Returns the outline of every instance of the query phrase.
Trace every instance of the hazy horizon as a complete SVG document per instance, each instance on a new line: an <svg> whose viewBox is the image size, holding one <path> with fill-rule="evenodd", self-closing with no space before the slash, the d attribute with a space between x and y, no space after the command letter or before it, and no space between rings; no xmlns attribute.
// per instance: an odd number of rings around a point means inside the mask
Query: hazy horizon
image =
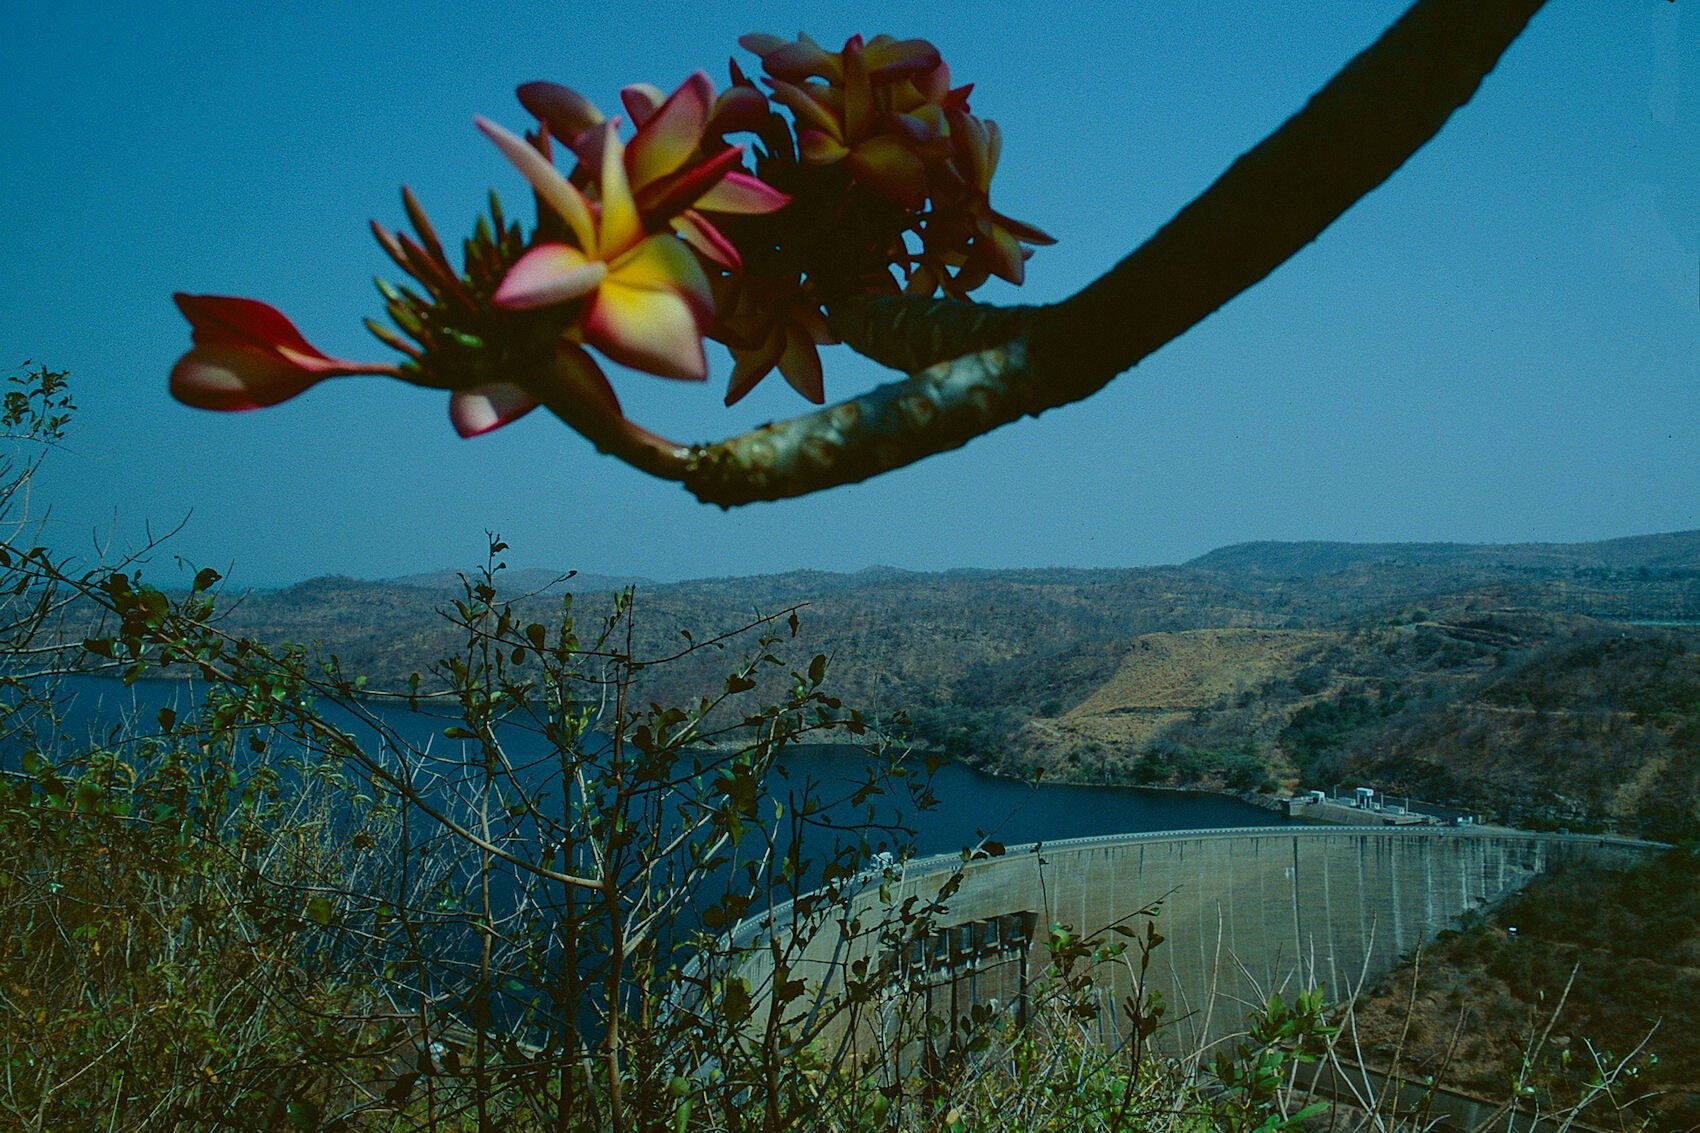
<svg viewBox="0 0 1700 1133"><path fill-rule="evenodd" d="M1481 542L1446 540L1403 541L1289 540L1244 540L1207 548L1193 555L1171 561L1088 565L1062 562L999 564L962 563L934 568L914 568L895 563L870 562L858 567L829 568L800 564L777 570L672 577L579 569L566 565L540 563L514 556L511 548L499 557L507 566L506 574L531 573L565 576L571 570L575 580L614 584L663 585L804 573L851 576L868 572L891 571L918 574L945 574L956 572L1134 570L1184 566L1193 561L1232 547L1267 544L1285 546L1327 545L1361 547L1408 547L1437 546L1484 547L1582 546L1631 540L1700 534L1700 528L1677 531L1641 532L1595 540L1567 542L1535 541L1491 541ZM462 566L444 564L385 575L360 575L338 570L294 578L258 579L236 576L229 580L241 588L280 589L325 578L346 577L365 582L408 583L437 576L452 577L458 573L471 575L482 562L482 558Z"/></svg>

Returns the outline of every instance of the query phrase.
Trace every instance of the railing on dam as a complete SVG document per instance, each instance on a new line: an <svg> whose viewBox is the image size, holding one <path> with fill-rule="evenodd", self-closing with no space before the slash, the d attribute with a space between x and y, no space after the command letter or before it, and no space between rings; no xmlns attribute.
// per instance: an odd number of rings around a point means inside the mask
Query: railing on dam
<svg viewBox="0 0 1700 1133"><path fill-rule="evenodd" d="M871 878L839 923L819 931L790 967L829 993L850 965L885 948L875 928L890 910L932 902L952 883L933 933L1026 913L1036 927L1021 973L1045 971L1047 926L1060 922L1088 935L1160 901L1159 929L1166 939L1155 955L1145 987L1162 993L1181 1043L1211 1043L1242 1028L1246 1013L1276 991L1288 993L1320 984L1335 999L1377 981L1418 945L1430 940L1468 911L1488 908L1566 855L1640 858L1664 847L1632 840L1482 827L1287 826L1133 834L1032 844L970 861L955 853L910 861L882 884ZM792 909L780 906L740 924L732 939L739 947L789 929ZM952 1007L980 996L977 988L956 988L953 978L982 983L971 965L953 973L950 951L940 950L930 986L949 986ZM1119 1002L1130 990L1128 974L1110 967L1102 974L1109 1003ZM759 987L762 976L758 951L746 976Z"/></svg>

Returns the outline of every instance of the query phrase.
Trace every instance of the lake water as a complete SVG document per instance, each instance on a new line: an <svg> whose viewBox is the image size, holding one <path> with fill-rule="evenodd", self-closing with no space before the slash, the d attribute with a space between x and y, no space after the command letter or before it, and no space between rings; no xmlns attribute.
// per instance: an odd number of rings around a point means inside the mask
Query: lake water
<svg viewBox="0 0 1700 1133"><path fill-rule="evenodd" d="M1103 786L1034 785L984 775L960 765L948 764L938 770L932 784L939 806L908 817L916 831L916 850L921 854L953 852L987 837L1007 845L1134 832L1280 825L1288 821L1274 813L1230 798L1202 793ZM127 712L152 721L163 706L186 716L193 708L193 687L187 682L140 682L133 686L97 678L72 678L67 687L74 696L64 722L64 732L79 738L110 727ZM854 749L818 746L794 750L785 760L791 786L810 778L825 785L829 796L858 763ZM417 743L433 737L434 750L442 751L444 718L427 712L412 713L402 704L383 704L374 709L390 726Z"/></svg>

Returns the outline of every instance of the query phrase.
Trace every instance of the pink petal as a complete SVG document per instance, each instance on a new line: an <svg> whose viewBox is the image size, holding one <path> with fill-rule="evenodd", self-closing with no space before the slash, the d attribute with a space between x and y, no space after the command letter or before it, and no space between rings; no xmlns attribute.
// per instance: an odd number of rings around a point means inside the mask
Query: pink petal
<svg viewBox="0 0 1700 1133"><path fill-rule="evenodd" d="M924 104L912 112L892 115L886 120L914 144L927 145L939 142L948 132L948 126L939 107Z"/></svg>
<svg viewBox="0 0 1700 1133"><path fill-rule="evenodd" d="M704 133L715 135L744 131L756 132L764 125L770 112L768 100L760 91L751 86L735 86L720 94Z"/></svg>
<svg viewBox="0 0 1700 1133"><path fill-rule="evenodd" d="M790 203L790 197L752 175L734 170L725 174L722 179L705 193L697 198L695 207L708 211L743 215L771 213Z"/></svg>
<svg viewBox="0 0 1700 1133"><path fill-rule="evenodd" d="M724 403L730 407L748 394L777 364L786 344L786 336L782 331L774 330L758 348L751 350L733 349L735 362Z"/></svg>
<svg viewBox="0 0 1700 1133"><path fill-rule="evenodd" d="M594 256L598 248L594 227L589 207L582 194L563 177L558 170L531 145L497 124L482 118L475 118L475 123L502 151L527 179L541 198L567 222L583 251Z"/></svg>
<svg viewBox="0 0 1700 1133"><path fill-rule="evenodd" d="M641 128L662 104L667 96L659 88L649 83L630 84L621 90L620 98L635 127Z"/></svg>
<svg viewBox="0 0 1700 1133"><path fill-rule="evenodd" d="M740 44L761 56L766 70L775 78L794 82L812 76L817 76L836 83L842 80L843 72L839 57L825 50L804 33L794 42L770 42L777 37L746 36L740 39ZM768 50L758 50L751 42L760 38Z"/></svg>
<svg viewBox="0 0 1700 1133"><path fill-rule="evenodd" d="M270 305L246 298L175 293L172 298L191 325L193 341L197 343L246 343L261 346L292 348L300 354L326 358L323 354L311 345L287 317Z"/></svg>
<svg viewBox="0 0 1700 1133"><path fill-rule="evenodd" d="M184 404L203 409L223 411L251 410L277 404L301 393L322 379L319 375L308 373L289 363L272 351L226 343L198 345L179 360L170 373L169 386L172 396Z"/></svg>
<svg viewBox="0 0 1700 1133"><path fill-rule="evenodd" d="M988 189L995 164L991 157L992 124L966 114L953 114L949 118L953 143L963 175L978 192L983 193Z"/></svg>
<svg viewBox="0 0 1700 1133"><path fill-rule="evenodd" d="M992 274L1018 285L1024 281L1024 270L1025 256L1014 236L1000 226L992 226L990 232L991 239L989 243L984 238L976 240L976 248L984 258L984 262Z"/></svg>
<svg viewBox="0 0 1700 1133"><path fill-rule="evenodd" d="M924 39L897 40L882 34L869 42L864 50L865 63L869 76L878 81L885 82L930 73L941 64L941 57L936 47Z"/></svg>
<svg viewBox="0 0 1700 1133"><path fill-rule="evenodd" d="M986 119L983 124L987 136L986 159L987 171L986 175L988 183L998 167L1001 154L1002 139L1001 130L994 120Z"/></svg>
<svg viewBox="0 0 1700 1133"><path fill-rule="evenodd" d="M738 271L742 265L741 255L729 239L702 215L694 210L688 209L671 219L670 223L675 232L692 248L711 262L732 271Z"/></svg>
<svg viewBox="0 0 1700 1133"><path fill-rule="evenodd" d="M874 108L869 77L859 37L852 37L843 50L844 137L848 143L866 138L871 128Z"/></svg>
<svg viewBox="0 0 1700 1133"><path fill-rule="evenodd" d="M816 91L777 80L772 83L774 90L773 99L792 111L798 120L799 134L807 127L826 132L835 138L843 138L843 128L840 119L831 107L816 97Z"/></svg>
<svg viewBox="0 0 1700 1133"><path fill-rule="evenodd" d="M551 134L570 146L578 135L601 124L605 119L601 111L579 93L557 83L541 81L524 83L517 90L519 100L526 110L548 127Z"/></svg>
<svg viewBox="0 0 1700 1133"><path fill-rule="evenodd" d="M788 319L793 326L802 329L814 343L823 345L839 343L839 339L831 332L824 315L818 308L796 304L790 308Z"/></svg>
<svg viewBox="0 0 1700 1133"><path fill-rule="evenodd" d="M799 150L805 162L814 165L828 165L843 160L850 152L846 146L836 138L822 131L806 129L798 131Z"/></svg>
<svg viewBox="0 0 1700 1133"><path fill-rule="evenodd" d="M910 77L917 90L927 101L941 104L951 96L950 84L950 70L941 58L937 65ZM965 98L969 88L963 88L962 97Z"/></svg>
<svg viewBox="0 0 1700 1133"><path fill-rule="evenodd" d="M692 205L740 164L743 154L742 147L727 147L699 164L683 169L675 175L652 182L636 194L637 207L647 224L653 226Z"/></svg>
<svg viewBox="0 0 1700 1133"><path fill-rule="evenodd" d="M520 386L505 382L495 382L452 393L449 409L451 421L457 433L465 439L487 433L525 415L538 406L539 401Z"/></svg>
<svg viewBox="0 0 1700 1133"><path fill-rule="evenodd" d="M641 187L680 168L700 146L714 97L713 84L705 73L699 70L691 75L646 121L640 122L640 128L628 147L627 164L633 185Z"/></svg>
<svg viewBox="0 0 1700 1133"><path fill-rule="evenodd" d="M778 361L779 370L794 390L814 404L823 404L825 399L822 367L816 346L809 333L799 327L793 326L787 329L785 348Z"/></svg>
<svg viewBox="0 0 1700 1133"><path fill-rule="evenodd" d="M782 37L767 33L748 33L739 37L738 42L744 48L759 56L764 56L777 50L790 42Z"/></svg>
<svg viewBox="0 0 1700 1133"><path fill-rule="evenodd" d="M696 380L706 379L707 367L696 316L687 300L672 291L622 286L611 279L599 289L583 321L587 341L617 363L660 376Z"/></svg>
<svg viewBox="0 0 1700 1133"><path fill-rule="evenodd" d="M994 211L990 214L994 221L1024 243L1040 245L1051 245L1057 243L1056 239L1038 228Z"/></svg>
<svg viewBox="0 0 1700 1133"><path fill-rule="evenodd" d="M623 413L615 392L604 373L588 352L574 343L562 342L558 347L555 369L544 379L557 386L558 392L569 399L594 406L608 416L622 417Z"/></svg>
<svg viewBox="0 0 1700 1133"><path fill-rule="evenodd" d="M608 274L607 264L590 260L575 248L557 243L545 243L530 249L511 267L494 294L493 300L498 306L509 309L531 309L577 299L595 290Z"/></svg>

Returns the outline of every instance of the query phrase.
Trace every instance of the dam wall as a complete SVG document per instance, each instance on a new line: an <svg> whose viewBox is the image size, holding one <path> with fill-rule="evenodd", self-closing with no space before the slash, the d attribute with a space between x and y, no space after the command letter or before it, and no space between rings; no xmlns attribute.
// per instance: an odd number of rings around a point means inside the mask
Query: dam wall
<svg viewBox="0 0 1700 1133"><path fill-rule="evenodd" d="M1278 990L1287 998L1318 984L1333 1001L1377 982L1410 953L1472 910L1485 910L1567 855L1631 862L1663 848L1627 840L1473 827L1286 827L1128 835L1037 844L966 862L958 854L912 861L882 886L872 882L852 899L848 917L820 925L791 961L789 974L828 994L840 988L855 963L899 965L919 999L912 1007L959 1019L973 1003L1025 1008L1047 976L1051 925L1061 924L1088 936L1122 923L1144 934L1138 910L1160 903L1155 925L1165 939L1153 954L1144 989L1163 996L1169 1034L1192 1049L1243 1030L1246 1015ZM936 901L947 892L927 931L897 948L876 927L894 911ZM1103 1006L1100 1026L1110 1030L1134 983L1131 965L1111 961L1095 974ZM787 906L741 927L736 944L787 930ZM742 970L759 996L773 973L769 956L758 952Z"/></svg>

